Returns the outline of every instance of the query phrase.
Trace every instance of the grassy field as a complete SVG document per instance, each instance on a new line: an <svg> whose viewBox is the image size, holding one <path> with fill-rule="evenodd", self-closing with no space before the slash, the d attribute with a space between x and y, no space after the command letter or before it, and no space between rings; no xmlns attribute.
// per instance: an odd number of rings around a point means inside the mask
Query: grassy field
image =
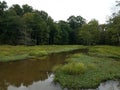
<svg viewBox="0 0 120 90"><path fill-rule="evenodd" d="M76 90L80 89L81 88L95 88L102 82L108 80L113 80L120 79L120 47L112 46L89 46L89 52L87 54L83 54L81 53L72 55L66 60L67 64L63 65L59 65L57 66L53 69L55 73L55 77L54 81L57 82L59 82L63 87L72 88Z"/></svg>
<svg viewBox="0 0 120 90"><path fill-rule="evenodd" d="M4 62L11 61L21 60L31 58L37 58L37 59L43 56L47 56L48 54L55 53L66 52L77 49L83 48L85 46L73 45L61 45L63 46L55 45L49 45L33 46L16 46L2 45L4 46L0 46L0 62Z"/></svg>

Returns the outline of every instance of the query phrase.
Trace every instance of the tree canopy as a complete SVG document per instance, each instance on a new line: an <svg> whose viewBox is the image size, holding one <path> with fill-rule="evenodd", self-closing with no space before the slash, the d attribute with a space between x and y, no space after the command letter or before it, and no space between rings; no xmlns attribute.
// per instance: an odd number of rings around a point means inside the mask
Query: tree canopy
<svg viewBox="0 0 120 90"><path fill-rule="evenodd" d="M67 21L59 20L61 21L56 22L49 16L47 12L43 11L36 10L34 9L30 6L26 4L21 6L17 4L15 4L8 8L7 4L8 3L4 1L0 1L0 44L2 45L6 44L13 45L41 45L58 44L62 45L67 44L71 44L90 45L100 45L104 44L111 45L120 45L120 11L117 11L119 12L113 14L106 24L99 24L99 22L95 19L91 20L87 24L86 19L79 15L80 16L75 16L73 15L69 17L68 17ZM120 1L119 3L118 1L116 6L119 7L120 5Z"/></svg>

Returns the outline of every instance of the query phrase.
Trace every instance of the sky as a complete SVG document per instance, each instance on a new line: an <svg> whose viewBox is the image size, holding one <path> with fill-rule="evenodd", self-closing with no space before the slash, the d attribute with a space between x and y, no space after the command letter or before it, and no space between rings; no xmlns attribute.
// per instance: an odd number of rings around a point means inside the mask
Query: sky
<svg viewBox="0 0 120 90"><path fill-rule="evenodd" d="M66 20L65 21L72 15L78 16L79 15L86 19L88 21L90 21L92 19L97 19L101 24L106 22L106 21L111 14L113 13L113 9L112 9L115 5L116 4L115 1L117 0L3 0L6 1L8 6L10 6L14 4L18 4L20 5L27 4L31 6L35 9L39 10L43 10L47 12L49 15L50 16L56 21L62 20Z"/></svg>

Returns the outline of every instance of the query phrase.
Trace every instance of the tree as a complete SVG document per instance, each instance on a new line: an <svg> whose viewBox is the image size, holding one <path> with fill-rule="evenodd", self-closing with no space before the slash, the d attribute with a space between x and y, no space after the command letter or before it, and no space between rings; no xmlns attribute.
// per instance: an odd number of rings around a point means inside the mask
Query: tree
<svg viewBox="0 0 120 90"><path fill-rule="evenodd" d="M85 25L86 20L82 17L80 16L74 17L76 16L70 16L67 20L70 25L71 28L74 29L75 29L82 26L84 23Z"/></svg>
<svg viewBox="0 0 120 90"><path fill-rule="evenodd" d="M92 43L90 43L94 45L95 44L99 44L100 37L99 24L97 20L94 19L92 20L88 23L89 27L89 30L92 36Z"/></svg>
<svg viewBox="0 0 120 90"><path fill-rule="evenodd" d="M33 12L33 8L30 6L26 4L24 5L22 5L23 13L23 14L28 13L32 13Z"/></svg>
<svg viewBox="0 0 120 90"><path fill-rule="evenodd" d="M59 44L69 44L69 37L71 36L69 36L71 29L67 22L63 21L59 21L58 26L59 24L60 34L61 38L59 42L61 43Z"/></svg>
<svg viewBox="0 0 120 90"><path fill-rule="evenodd" d="M107 34L106 38L109 42L106 44L119 45L120 45L120 9L118 12L113 14L111 18L109 20L107 26L108 26L107 29ZM118 1L116 6L120 7L118 6L120 6L120 1L119 3Z"/></svg>
<svg viewBox="0 0 120 90"><path fill-rule="evenodd" d="M106 39L107 38L109 38L109 43L108 44L116 45L120 45L120 16L118 13L118 15L114 17L111 19L110 20L108 24L107 35Z"/></svg>
<svg viewBox="0 0 120 90"><path fill-rule="evenodd" d="M106 32L107 26L106 24L100 24L99 27L100 38L99 39L99 44L102 45L106 44L106 40L107 32L106 34L107 30Z"/></svg>
<svg viewBox="0 0 120 90"><path fill-rule="evenodd" d="M0 16L2 16L6 8L8 7L6 2L4 1L1 2L0 0Z"/></svg>
<svg viewBox="0 0 120 90"><path fill-rule="evenodd" d="M87 45L91 45L92 41L92 34L90 33L89 26L90 25L86 24L84 25L83 25L79 31L78 38L79 43L78 41L79 44Z"/></svg>
<svg viewBox="0 0 120 90"><path fill-rule="evenodd" d="M1 40L2 44L6 44L17 45L20 39L21 32L22 30L21 31L22 25L21 18L18 16L17 16L15 11L11 10L7 10L4 14L4 19L3 19L1 31L2 31L0 35L1 39L0 37L0 42Z"/></svg>
<svg viewBox="0 0 120 90"><path fill-rule="evenodd" d="M82 25L86 23L86 21L83 17L79 16L75 17L76 16L70 16L67 20L69 24L72 29L70 33L70 44L76 44L78 40L77 41L78 37L79 30L82 26Z"/></svg>
<svg viewBox="0 0 120 90"><path fill-rule="evenodd" d="M15 4L9 9L13 9L16 13L18 16L22 16L23 15L23 11L21 7L17 4Z"/></svg>
<svg viewBox="0 0 120 90"><path fill-rule="evenodd" d="M60 32L59 27L57 23L52 23L49 27L50 32L49 33L49 44L61 44L59 42L61 37L60 34Z"/></svg>
<svg viewBox="0 0 120 90"><path fill-rule="evenodd" d="M97 20L94 19L89 22L89 23L82 26L79 31L79 37L78 35L79 40L78 38L79 41L79 44L90 45L94 45L99 43L100 38L99 29L98 30L99 25Z"/></svg>

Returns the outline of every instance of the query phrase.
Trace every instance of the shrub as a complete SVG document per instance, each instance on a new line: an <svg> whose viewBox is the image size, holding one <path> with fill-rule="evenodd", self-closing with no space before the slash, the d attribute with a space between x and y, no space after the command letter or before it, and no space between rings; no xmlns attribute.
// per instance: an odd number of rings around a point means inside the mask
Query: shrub
<svg viewBox="0 0 120 90"><path fill-rule="evenodd" d="M71 75L78 75L83 74L86 70L86 68L84 64L82 63L69 63L65 65L62 67L62 70L66 73L70 74Z"/></svg>

